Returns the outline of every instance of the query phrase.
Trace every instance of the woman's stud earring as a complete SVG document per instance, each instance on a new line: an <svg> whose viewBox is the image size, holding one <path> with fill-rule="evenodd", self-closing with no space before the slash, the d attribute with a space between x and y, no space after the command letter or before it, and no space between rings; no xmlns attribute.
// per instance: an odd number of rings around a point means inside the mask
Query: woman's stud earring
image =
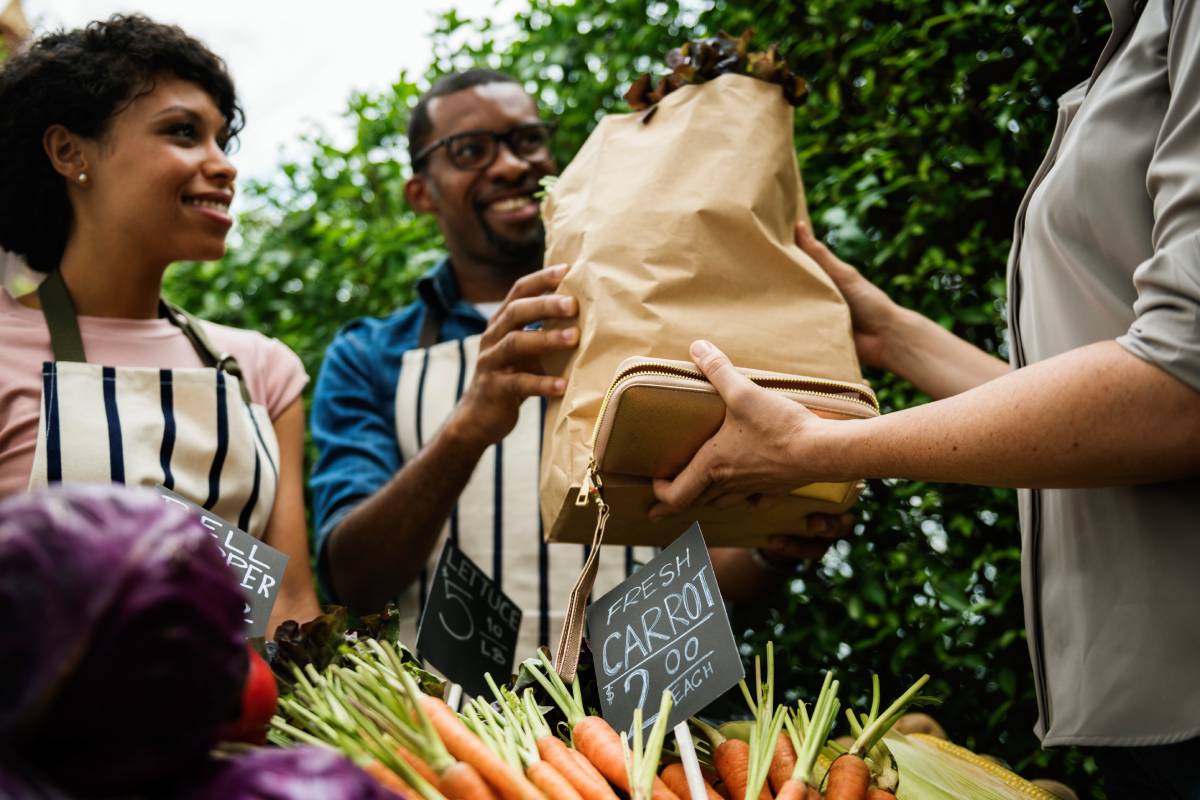
<svg viewBox="0 0 1200 800"><path fill-rule="evenodd" d="M85 172L81 172L78 177L77 180L80 185L86 185L88 181L88 176Z"/></svg>

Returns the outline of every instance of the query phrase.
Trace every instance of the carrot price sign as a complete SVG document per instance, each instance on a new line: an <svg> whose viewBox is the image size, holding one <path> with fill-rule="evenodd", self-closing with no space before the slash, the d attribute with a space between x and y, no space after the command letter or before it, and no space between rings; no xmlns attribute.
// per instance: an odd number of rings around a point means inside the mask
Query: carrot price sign
<svg viewBox="0 0 1200 800"><path fill-rule="evenodd" d="M443 548L431 583L418 627L416 646L417 654L471 694L485 694L489 691L483 675L489 673L500 682L511 674L522 615L521 610L481 568L448 539Z"/></svg>
<svg viewBox="0 0 1200 800"><path fill-rule="evenodd" d="M742 663L699 524L696 524L630 577L588 607L588 639L594 660L603 716L617 730L631 729L634 709L642 707L645 728L653 725L663 689L670 690L675 701L667 727L673 727L701 710L744 677Z"/></svg>

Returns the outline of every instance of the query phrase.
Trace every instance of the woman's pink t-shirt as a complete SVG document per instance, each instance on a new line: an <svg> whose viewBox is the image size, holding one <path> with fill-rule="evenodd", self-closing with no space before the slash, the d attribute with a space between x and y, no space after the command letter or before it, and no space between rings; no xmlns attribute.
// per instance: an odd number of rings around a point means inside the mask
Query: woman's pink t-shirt
<svg viewBox="0 0 1200 800"><path fill-rule="evenodd" d="M20 304L5 290L0 288L0 498L26 490L33 464L41 405L43 362L53 361L48 330L42 312ZM81 316L78 322L89 364L120 367L184 368L205 366L191 344L178 327L164 319L119 319ZM309 379L300 360L285 344L259 333L203 322L204 331L215 348L233 354L242 369L252 401L265 407L273 421L298 398Z"/></svg>

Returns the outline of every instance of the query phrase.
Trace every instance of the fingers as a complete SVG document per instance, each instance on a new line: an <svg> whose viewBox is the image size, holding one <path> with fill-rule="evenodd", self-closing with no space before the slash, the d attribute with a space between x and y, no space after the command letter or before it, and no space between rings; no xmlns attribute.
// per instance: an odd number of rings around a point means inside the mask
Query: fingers
<svg viewBox="0 0 1200 800"><path fill-rule="evenodd" d="M525 373L511 373L503 376L499 379L507 384L507 388L509 392L519 397L524 398L532 396L553 397L561 396L565 390L566 382L563 378Z"/></svg>
<svg viewBox="0 0 1200 800"><path fill-rule="evenodd" d="M745 392L756 388L751 381L734 367L725 354L709 342L701 339L692 343L690 350L691 357L728 405L736 401L737 396Z"/></svg>
<svg viewBox="0 0 1200 800"><path fill-rule="evenodd" d="M786 496L781 494L762 494L752 496L750 503L754 509L764 511L774 507L780 503Z"/></svg>
<svg viewBox="0 0 1200 800"><path fill-rule="evenodd" d="M483 336L484 342L497 340L509 332L524 328L532 323L552 319L564 319L574 317L577 312L577 304L574 298L557 295L543 295L529 298L517 298L506 302L490 322Z"/></svg>
<svg viewBox="0 0 1200 800"><path fill-rule="evenodd" d="M510 331L496 343L486 347L479 356L478 367L483 370L493 370L513 367L523 370L524 365L518 366L518 362L530 360L552 351L571 349L577 345L579 336L578 329L573 327L557 330L540 330L530 331L522 330Z"/></svg>
<svg viewBox="0 0 1200 800"><path fill-rule="evenodd" d="M806 527L805 531L807 535L828 538L841 538L852 532L855 518L851 514L837 515L818 514L810 514L806 519Z"/></svg>
<svg viewBox="0 0 1200 800"><path fill-rule="evenodd" d="M804 222L797 222L795 232L795 243L820 266L835 282L840 288L844 282L851 280L858 275L857 270L837 257L825 244L815 237L808 225Z"/></svg>
<svg viewBox="0 0 1200 800"><path fill-rule="evenodd" d="M831 544L830 540L801 536L772 536L764 550L776 558L783 560L813 560L820 559Z"/></svg>
<svg viewBox="0 0 1200 800"><path fill-rule="evenodd" d="M654 479L654 494L659 503L650 510L650 519L660 519L692 506L709 485L707 461L703 456L705 449L703 448L674 480Z"/></svg>
<svg viewBox="0 0 1200 800"><path fill-rule="evenodd" d="M514 283L505 299L505 304L519 298L535 297L555 290L569 272L569 265L561 264L545 268L521 277Z"/></svg>
<svg viewBox="0 0 1200 800"><path fill-rule="evenodd" d="M486 376L487 386L486 391L489 397L497 397L505 395L521 399L533 396L558 397L565 391L566 381L561 378L525 372L493 372Z"/></svg>

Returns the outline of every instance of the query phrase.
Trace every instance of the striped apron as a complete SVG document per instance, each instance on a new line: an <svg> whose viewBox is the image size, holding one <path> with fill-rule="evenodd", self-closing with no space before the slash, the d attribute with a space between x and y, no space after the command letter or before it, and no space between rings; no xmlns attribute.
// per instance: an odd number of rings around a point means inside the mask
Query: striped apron
<svg viewBox="0 0 1200 800"><path fill-rule="evenodd" d="M540 398L530 397L522 404L516 427L504 440L486 450L456 503L421 577L398 598L402 618L408 627L401 634L402 641L415 641L416 626L443 543L448 537L495 580L502 590L524 611L517 646L517 660L531 656L539 645L555 645L563 624L568 597L588 553L584 545L544 542L537 491L544 405ZM395 420L399 449L404 461L409 462L444 423L470 383L479 351L479 335L411 350L404 354L396 394ZM597 597L625 578L637 563L647 561L656 551L652 548L607 547L603 552L594 591Z"/></svg>
<svg viewBox="0 0 1200 800"><path fill-rule="evenodd" d="M274 504L277 481L278 445L267 409L251 402L234 358L214 351L195 319L163 302L160 311L183 331L207 367L174 369L131 368L87 364L74 308L60 275L55 271L39 286L39 295L50 332L54 361L43 364L43 391L37 443L29 485L31 490L55 483L111 482L152 487L159 483L261 539Z"/></svg>

